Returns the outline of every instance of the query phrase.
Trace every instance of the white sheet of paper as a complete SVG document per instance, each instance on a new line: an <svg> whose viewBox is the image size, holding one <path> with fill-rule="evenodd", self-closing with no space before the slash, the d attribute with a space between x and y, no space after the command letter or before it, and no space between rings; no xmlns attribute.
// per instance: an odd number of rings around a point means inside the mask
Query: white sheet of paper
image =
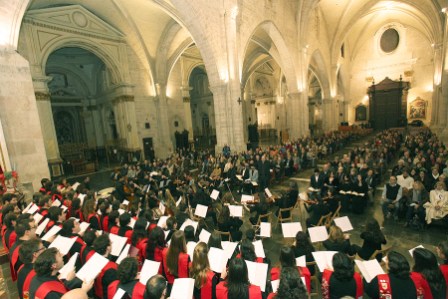
<svg viewBox="0 0 448 299"><path fill-rule="evenodd" d="M70 259L59 271L60 275L59 278L62 279L66 279L68 274L73 270L75 269L76 260L77 260L79 253L77 252L73 254L73 255Z"/></svg>
<svg viewBox="0 0 448 299"><path fill-rule="evenodd" d="M266 194L268 197L269 198L271 198L273 196L271 192L268 188L265 188L264 190Z"/></svg>
<svg viewBox="0 0 448 299"><path fill-rule="evenodd" d="M205 218L207 213L208 207L204 205L198 204L197 205L195 211L195 215L200 217Z"/></svg>
<svg viewBox="0 0 448 299"><path fill-rule="evenodd" d="M112 299L120 299L124 296L126 292L123 289L119 288L118 287L117 291Z"/></svg>
<svg viewBox="0 0 448 299"><path fill-rule="evenodd" d="M80 184L79 182L75 182L71 187L73 188L71 189L76 191L77 187L78 188Z"/></svg>
<svg viewBox="0 0 448 299"><path fill-rule="evenodd" d="M133 217L131 217L129 225L132 229L134 228L136 221Z"/></svg>
<svg viewBox="0 0 448 299"><path fill-rule="evenodd" d="M358 268L362 274L363 278L369 283L379 274L383 274L385 273L376 259L365 261L355 260L355 262L358 267Z"/></svg>
<svg viewBox="0 0 448 299"><path fill-rule="evenodd" d="M302 231L302 227L300 222L292 222L288 223L282 223L282 228L283 236L286 238L295 238L297 232Z"/></svg>
<svg viewBox="0 0 448 299"><path fill-rule="evenodd" d="M166 226L166 222L169 217L170 216L161 216L158 221L157 226L162 227L160 228L165 228Z"/></svg>
<svg viewBox="0 0 448 299"><path fill-rule="evenodd" d="M258 241L253 242L254 247L256 256L262 258L266 258L263 246L262 240L258 240Z"/></svg>
<svg viewBox="0 0 448 299"><path fill-rule="evenodd" d="M213 190L210 196L212 199L217 200L217 199L219 195L219 191L214 189Z"/></svg>
<svg viewBox="0 0 448 299"><path fill-rule="evenodd" d="M199 241L203 242L207 244L211 235L211 233L204 229L202 229L200 234L199 235Z"/></svg>
<svg viewBox="0 0 448 299"><path fill-rule="evenodd" d="M186 226L190 225L194 227L194 231L196 232L198 224L199 223L190 219L186 219L182 225L180 229L181 230L183 231L184 230Z"/></svg>
<svg viewBox="0 0 448 299"><path fill-rule="evenodd" d="M65 256L70 250L76 241L76 238L69 238L58 235L55 239L50 245L49 248L53 248L54 247L58 249L63 256Z"/></svg>
<svg viewBox="0 0 448 299"><path fill-rule="evenodd" d="M57 199L55 199L55 200L52 204L51 206L59 207L63 204Z"/></svg>
<svg viewBox="0 0 448 299"><path fill-rule="evenodd" d="M76 197L80 199L80 205L82 208L84 200L87 195L85 194L78 194L78 197Z"/></svg>
<svg viewBox="0 0 448 299"><path fill-rule="evenodd" d="M121 252L127 241L127 239L126 237L122 237L111 233L109 235L111 242L112 249L111 250L111 255L118 256Z"/></svg>
<svg viewBox="0 0 448 299"><path fill-rule="evenodd" d="M241 175L236 175L237 179L241 181L243 181L243 176Z"/></svg>
<svg viewBox="0 0 448 299"><path fill-rule="evenodd" d="M229 205L230 215L232 217L242 217L243 215L243 208L242 206L234 205Z"/></svg>
<svg viewBox="0 0 448 299"><path fill-rule="evenodd" d="M309 236L310 234L310 239L312 243L325 241L326 240L328 239L328 234L327 230L325 226L315 226L317 227L312 227L308 228Z"/></svg>
<svg viewBox="0 0 448 299"><path fill-rule="evenodd" d="M419 245L409 250L409 253L412 258L413 255L413 251L417 248L424 248L424 246L423 245Z"/></svg>
<svg viewBox="0 0 448 299"><path fill-rule="evenodd" d="M190 241L186 244L187 246L187 252L190 257L191 260L193 260L193 256L194 250L197 244L196 242Z"/></svg>
<svg viewBox="0 0 448 299"><path fill-rule="evenodd" d="M279 286L280 280L281 279L279 279L271 281L272 289L273 293L276 293Z"/></svg>
<svg viewBox="0 0 448 299"><path fill-rule="evenodd" d="M353 228L353 227L348 216L342 216L344 217L339 217L334 219L335 224L339 227L340 227L343 232L349 231L354 229Z"/></svg>
<svg viewBox="0 0 448 299"><path fill-rule="evenodd" d="M27 205L28 206L24 208L26 209L23 209L22 214L29 212L28 211L34 203L32 202L31 202ZM31 212L30 214L32 214Z"/></svg>
<svg viewBox="0 0 448 299"><path fill-rule="evenodd" d="M221 243L223 250L224 248L226 258L230 260L238 244L237 242L222 241Z"/></svg>
<svg viewBox="0 0 448 299"><path fill-rule="evenodd" d="M159 204L159 209L161 212L163 216L165 213L166 207L165 206L161 201Z"/></svg>
<svg viewBox="0 0 448 299"><path fill-rule="evenodd" d="M265 288L266 284L268 269L268 264L251 262L246 260L245 262L246 262L248 270L248 275L250 283L256 285L260 287L262 292L265 292Z"/></svg>
<svg viewBox="0 0 448 299"><path fill-rule="evenodd" d="M255 187L259 186L258 185L258 183L254 181L251 181L251 184Z"/></svg>
<svg viewBox="0 0 448 299"><path fill-rule="evenodd" d="M107 264L109 261L108 259L95 252L76 274L76 278L77 277L83 281L90 281L96 278L97 276L101 271Z"/></svg>
<svg viewBox="0 0 448 299"><path fill-rule="evenodd" d="M121 215L125 213L125 210L120 208L118 209L119 215Z"/></svg>
<svg viewBox="0 0 448 299"><path fill-rule="evenodd" d="M169 299L189 299L193 298L194 284L194 279L190 278L177 278L179 279L175 279L173 285Z"/></svg>
<svg viewBox="0 0 448 299"><path fill-rule="evenodd" d="M241 197L241 203L245 203L249 201L254 201L254 196L250 195L246 195L244 193Z"/></svg>
<svg viewBox="0 0 448 299"><path fill-rule="evenodd" d="M260 236L263 237L271 237L271 223L267 222L260 222Z"/></svg>
<svg viewBox="0 0 448 299"><path fill-rule="evenodd" d="M140 283L146 285L147 282L150 278L158 273L160 266L160 262L157 262L150 260L145 259L142 268L140 272Z"/></svg>
<svg viewBox="0 0 448 299"><path fill-rule="evenodd" d="M123 200L122 204L128 206L129 205L129 201L127 200Z"/></svg>
<svg viewBox="0 0 448 299"><path fill-rule="evenodd" d="M87 230L90 225L90 223L86 222L81 222L80 225L80 234L81 234Z"/></svg>
<svg viewBox="0 0 448 299"><path fill-rule="evenodd" d="M42 220L43 216L41 214L37 213L33 215L33 217L35 221L36 225L37 224ZM37 230L36 233L37 235Z"/></svg>
<svg viewBox="0 0 448 299"><path fill-rule="evenodd" d="M46 226L50 220L51 219L47 218L46 219L45 218L43 222L42 220L42 223L38 226L36 230L36 234L37 236L41 235L41 234L44 230Z"/></svg>
<svg viewBox="0 0 448 299"><path fill-rule="evenodd" d="M61 205L61 210L62 208L63 212L66 212L68 209L69 208L64 205Z"/></svg>
<svg viewBox="0 0 448 299"><path fill-rule="evenodd" d="M176 203L176 207L179 206L179 205L182 200L182 196L181 195Z"/></svg>
<svg viewBox="0 0 448 299"><path fill-rule="evenodd" d="M164 180L160 181L159 188L163 188L164 186L164 181L162 181Z"/></svg>
<svg viewBox="0 0 448 299"><path fill-rule="evenodd" d="M333 255L337 253L336 251L315 251L317 252L312 252L312 254L315 260L320 272L322 272L326 269L333 269L332 262Z"/></svg>
<svg viewBox="0 0 448 299"><path fill-rule="evenodd" d="M57 225L54 225L42 238L42 240L47 241L53 236L57 234L61 229L62 228Z"/></svg>
<svg viewBox="0 0 448 299"><path fill-rule="evenodd" d="M301 256L297 258L296 259L296 265L300 267L306 267L306 256L304 255L302 256Z"/></svg>
<svg viewBox="0 0 448 299"><path fill-rule="evenodd" d="M211 247L208 253L208 257L210 265L210 269L215 272L220 273L223 271L227 263L228 258L227 260L225 257L225 252L224 250L213 247Z"/></svg>
<svg viewBox="0 0 448 299"><path fill-rule="evenodd" d="M128 256L129 254L130 246L132 245L128 244L127 244L122 251L116 261L117 264L120 264L122 260Z"/></svg>

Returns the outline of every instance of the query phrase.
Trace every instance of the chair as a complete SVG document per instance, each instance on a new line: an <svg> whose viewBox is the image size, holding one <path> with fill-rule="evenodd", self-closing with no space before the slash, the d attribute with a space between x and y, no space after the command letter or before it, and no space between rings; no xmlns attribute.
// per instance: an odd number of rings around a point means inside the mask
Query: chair
<svg viewBox="0 0 448 299"><path fill-rule="evenodd" d="M252 226L255 231L256 234L259 233L260 227L261 222L270 222L271 217L272 213L273 212L271 212L264 214L260 214L258 217L257 223L253 225Z"/></svg>
<svg viewBox="0 0 448 299"><path fill-rule="evenodd" d="M292 217L292 212L294 208L295 207L292 207L288 208L280 208L278 212L278 221L279 223L288 222L292 222L293 218ZM282 214L283 213L289 213L289 216L287 217L283 217Z"/></svg>
<svg viewBox="0 0 448 299"><path fill-rule="evenodd" d="M332 215L330 219L328 227L333 223L334 219L340 216L340 214L339 214L341 209L341 205L342 206L340 202L339 202L338 206L334 213Z"/></svg>
<svg viewBox="0 0 448 299"><path fill-rule="evenodd" d="M317 273L319 273L318 269L316 267L316 262L314 261L312 262L307 262L306 264L308 268L311 267L315 268L314 269L314 275L312 275L310 279L311 283L311 290L309 290L309 293L310 297L317 296L315 297L319 297L319 280L317 276Z"/></svg>
<svg viewBox="0 0 448 299"><path fill-rule="evenodd" d="M232 242L232 238L230 232L225 232L217 230L214 230L221 235L222 242L223 241L228 241Z"/></svg>
<svg viewBox="0 0 448 299"><path fill-rule="evenodd" d="M330 211L328 214L321 216L321 217L316 225L317 226L323 226L324 224L326 227L329 220L330 218L331 220L331 216L332 214Z"/></svg>

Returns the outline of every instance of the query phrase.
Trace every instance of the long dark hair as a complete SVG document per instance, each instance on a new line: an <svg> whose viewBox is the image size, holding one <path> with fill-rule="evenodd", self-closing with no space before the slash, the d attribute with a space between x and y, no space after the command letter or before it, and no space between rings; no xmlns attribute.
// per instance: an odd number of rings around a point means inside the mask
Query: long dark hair
<svg viewBox="0 0 448 299"><path fill-rule="evenodd" d="M157 226L153 228L149 234L149 236L146 249L146 257L151 260L154 260L155 250L157 247L161 248L165 247L165 235L163 229Z"/></svg>
<svg viewBox="0 0 448 299"><path fill-rule="evenodd" d="M145 218L138 218L135 223L131 239L131 242L133 246L136 246L138 242L142 239L147 238L148 236L147 229L146 231L147 222Z"/></svg>
<svg viewBox="0 0 448 299"><path fill-rule="evenodd" d="M410 276L410 267L408 262L405 257L401 254L395 251L390 251L388 255L387 256L388 265L389 271L388 269L389 274L392 274L399 278L403 279L411 277Z"/></svg>
<svg viewBox="0 0 448 299"><path fill-rule="evenodd" d="M277 291L275 298L284 299L304 299L308 298L307 292L299 273L295 267L286 267L282 269L280 276L280 280L279 287Z"/></svg>
<svg viewBox="0 0 448 299"><path fill-rule="evenodd" d="M167 267L170 273L175 276L178 276L178 261L180 253L185 253L187 252L184 233L183 231L178 230L173 233L171 240L170 246L169 246L166 259L167 259Z"/></svg>
<svg viewBox="0 0 448 299"><path fill-rule="evenodd" d="M284 245L281 249L280 254L279 260L282 268L288 267L292 267L297 270L296 265L296 264L294 252L291 246Z"/></svg>
<svg viewBox="0 0 448 299"><path fill-rule="evenodd" d="M376 219L372 218L371 218L367 221L366 225L366 229L365 232L371 235L372 239L375 243L382 243L385 237L381 231L379 224Z"/></svg>
<svg viewBox="0 0 448 299"><path fill-rule="evenodd" d="M249 287L250 285L248 277L248 272L246 263L243 259L239 258L234 258L230 260L229 265L228 275L226 285L228 289L228 294L227 299L249 299Z"/></svg>
<svg viewBox="0 0 448 299"><path fill-rule="evenodd" d="M338 280L343 281L349 281L353 279L354 271L354 267L353 263L346 254L338 252L334 255L332 260L334 271L334 275Z"/></svg>
<svg viewBox="0 0 448 299"><path fill-rule="evenodd" d="M431 289L435 290L440 291L446 283L443 275L438 265L436 256L430 251L426 249L422 248L416 248L413 252L413 257L415 263L412 271L417 272L422 274L428 282L431 288Z"/></svg>
<svg viewBox="0 0 448 299"><path fill-rule="evenodd" d="M296 242L295 247L303 249L305 252L305 254L312 254L310 253L315 251L315 250L313 246L305 232L299 231L296 235Z"/></svg>
<svg viewBox="0 0 448 299"><path fill-rule="evenodd" d="M226 223L230 218L230 211L228 206L224 206L222 209L221 213L219 215L218 219L218 223Z"/></svg>
<svg viewBox="0 0 448 299"><path fill-rule="evenodd" d="M255 249L253 244L250 240L246 239L243 239L241 243L241 249L240 247L241 253L241 257L245 260L247 260L253 262L255 261L257 257L256 258Z"/></svg>

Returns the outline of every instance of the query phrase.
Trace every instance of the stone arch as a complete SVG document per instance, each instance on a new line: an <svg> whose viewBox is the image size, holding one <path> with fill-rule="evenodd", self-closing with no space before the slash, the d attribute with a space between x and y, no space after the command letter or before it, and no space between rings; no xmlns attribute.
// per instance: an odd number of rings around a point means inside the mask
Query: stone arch
<svg viewBox="0 0 448 299"><path fill-rule="evenodd" d="M2 6L6 5L6 8L2 7L2 11L0 13L0 20L2 20L2 27L0 30L0 45L5 45L15 50L17 49L19 39L19 35L22 22L26 11L32 0L17 0L15 1L8 1L7 0L8 4L2 4Z"/></svg>
<svg viewBox="0 0 448 299"><path fill-rule="evenodd" d="M252 32L244 47L243 61L245 60L247 53L248 48L253 36L255 35L258 30L263 30L269 37L277 52L273 51L272 46L268 49L265 49L279 64L286 79L289 87L291 91L295 91L298 87L296 74L294 60L287 46L283 36L273 21L269 20L265 20L256 26Z"/></svg>
<svg viewBox="0 0 448 299"><path fill-rule="evenodd" d="M330 89L330 84L328 72L325 61L319 49L316 49L311 56L308 64L308 68L306 69L312 69L316 76L319 80L321 84L323 91L323 98L328 98L328 100L331 96Z"/></svg>

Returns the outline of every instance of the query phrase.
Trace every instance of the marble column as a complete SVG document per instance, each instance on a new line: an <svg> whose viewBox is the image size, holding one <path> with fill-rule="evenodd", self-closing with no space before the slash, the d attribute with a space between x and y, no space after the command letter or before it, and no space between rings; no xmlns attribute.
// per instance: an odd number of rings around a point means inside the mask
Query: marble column
<svg viewBox="0 0 448 299"><path fill-rule="evenodd" d="M50 176L43 136L37 105L35 97L29 63L15 51L0 47L0 118L2 123L2 127L0 132L3 136L2 148L6 145L7 151L3 151L6 160L10 161L11 168L17 171L19 175L19 181L25 188L31 192L39 190L41 178ZM12 169L5 169L9 171Z"/></svg>
<svg viewBox="0 0 448 299"><path fill-rule="evenodd" d="M307 104L307 100L304 93L295 92L297 93L289 93L285 102L286 106L287 121L289 130L288 129L289 139L294 140L298 138L309 134L309 110Z"/></svg>
<svg viewBox="0 0 448 299"><path fill-rule="evenodd" d="M184 96L183 99L183 107L185 119L185 128L189 133L188 138L189 136L189 141L193 141L194 140L193 131L192 117L191 108L191 104L190 100L191 100L189 96Z"/></svg>
<svg viewBox="0 0 448 299"><path fill-rule="evenodd" d="M156 90L157 94L156 99L157 118L157 124L158 142L155 142L154 147L155 153L157 157L165 158L169 156L173 151L174 153L175 145L173 142L173 136L170 136L169 123L168 111L168 107L166 93L166 84L162 83L156 83Z"/></svg>
<svg viewBox="0 0 448 299"><path fill-rule="evenodd" d="M135 109L135 103L133 95L125 95L123 94L118 96L113 100L115 109L117 126L119 131L120 138L124 139L124 143L121 149L131 156L140 154L141 149L139 145L139 141L137 131L137 125Z"/></svg>

